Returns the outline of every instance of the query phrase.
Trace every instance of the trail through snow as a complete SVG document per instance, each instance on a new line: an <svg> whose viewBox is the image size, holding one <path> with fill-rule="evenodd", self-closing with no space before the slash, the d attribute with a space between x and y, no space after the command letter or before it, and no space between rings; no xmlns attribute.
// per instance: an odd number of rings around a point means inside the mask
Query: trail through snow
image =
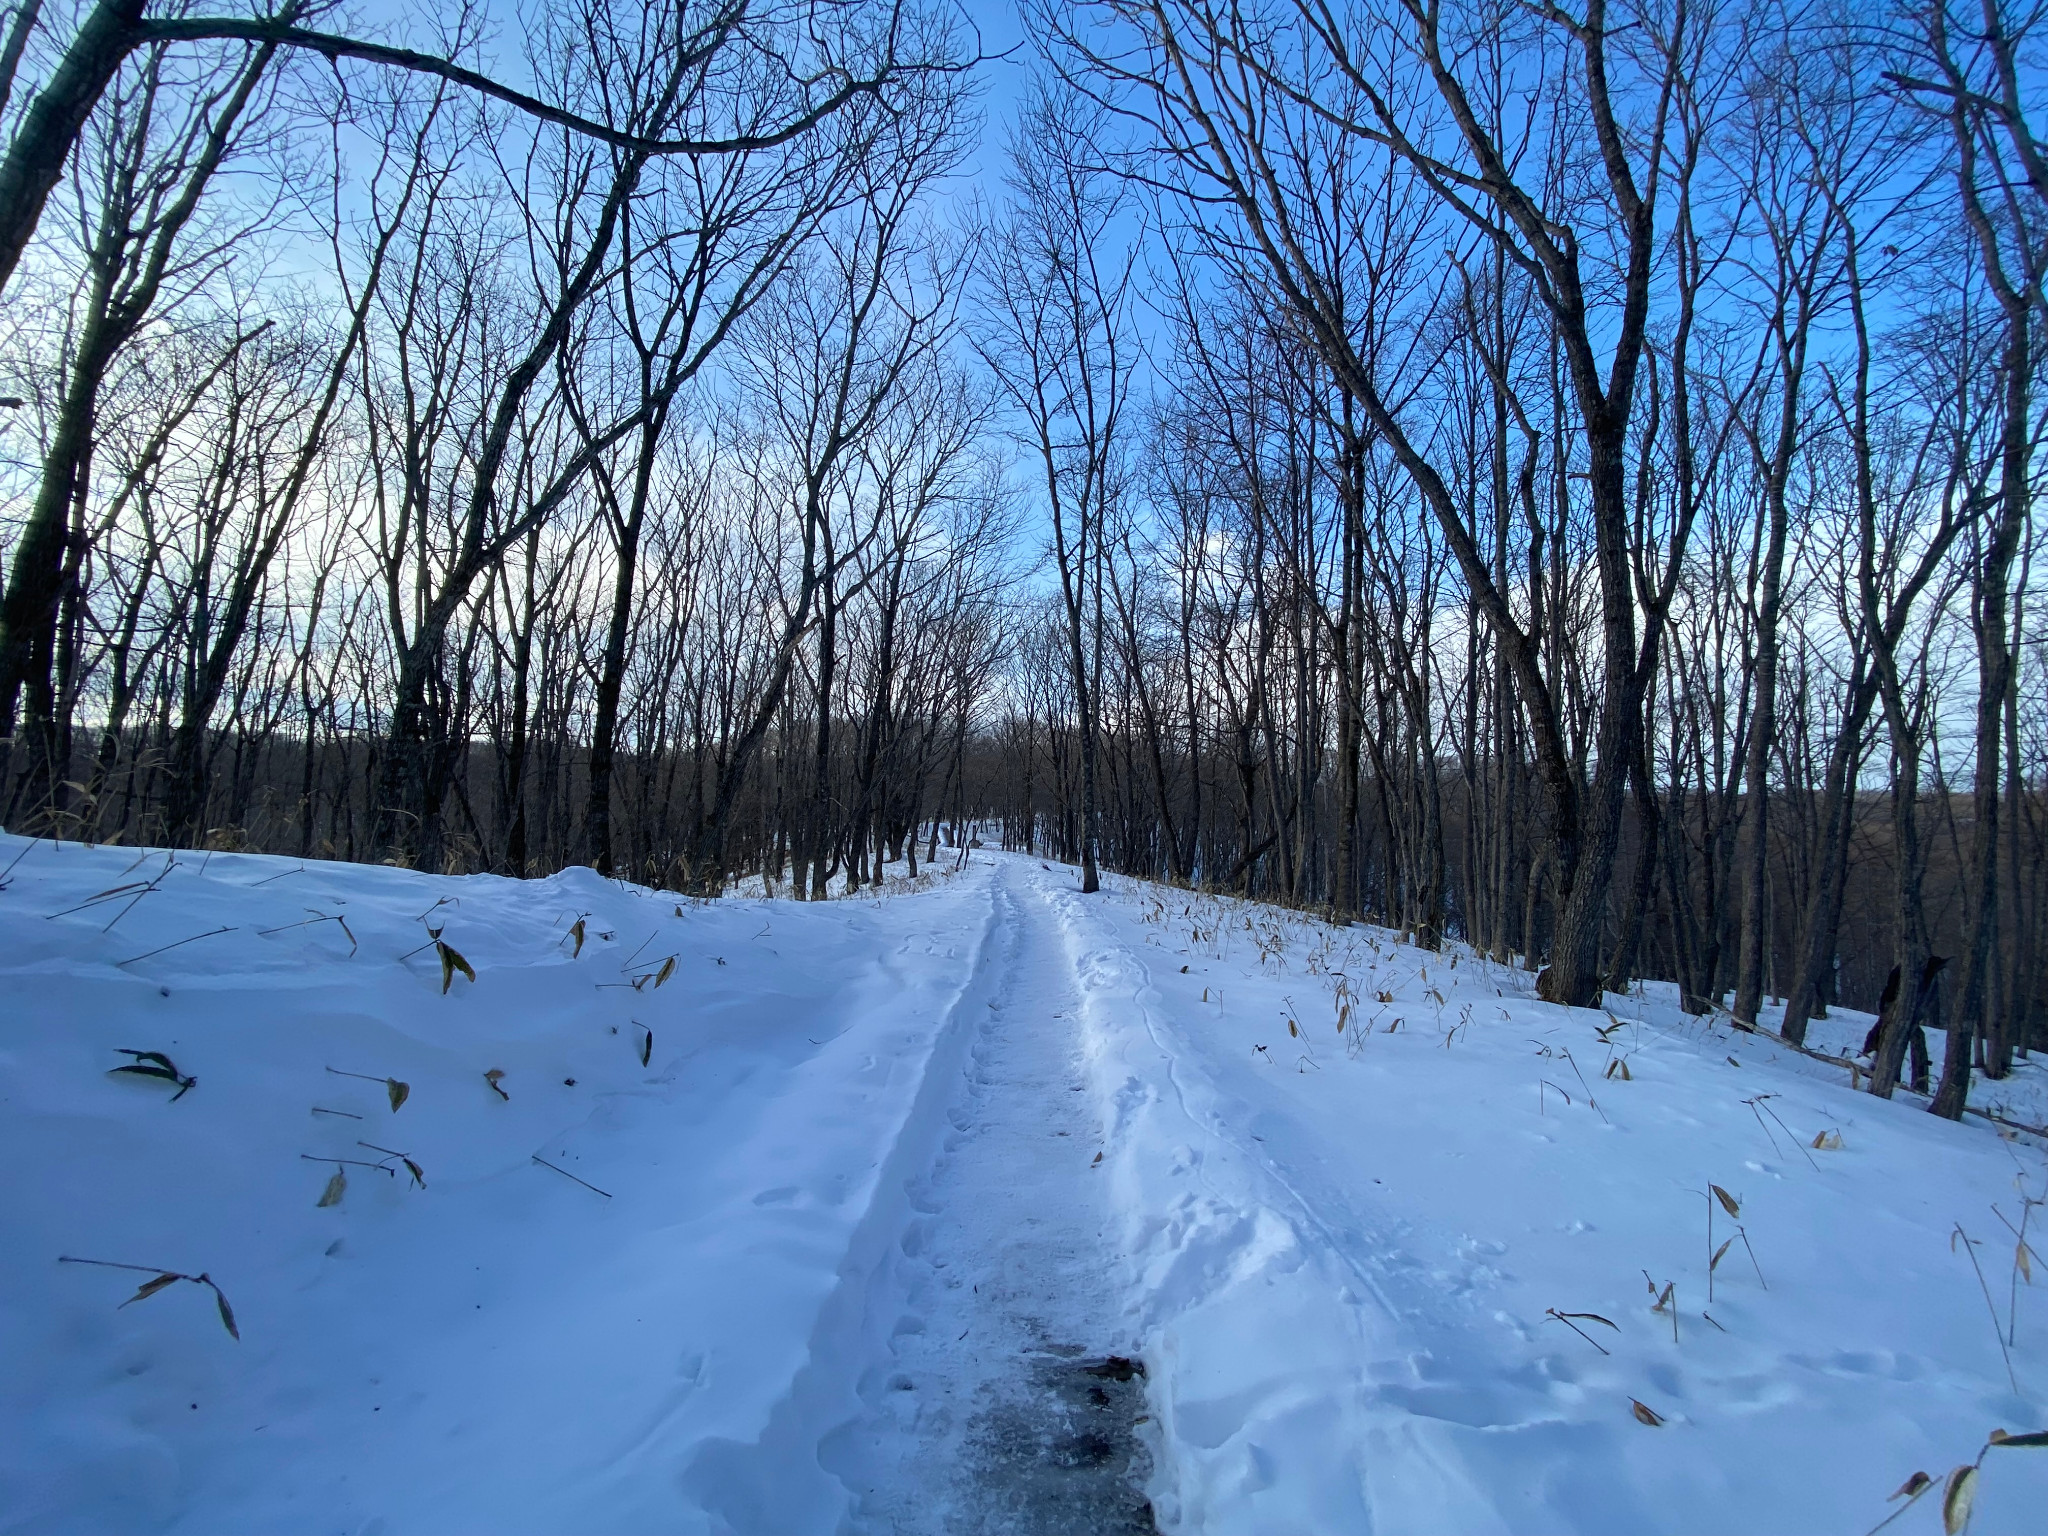
<svg viewBox="0 0 2048 1536"><path fill-rule="evenodd" d="M911 1218L869 1296L869 1321L890 1343L859 1382L863 1413L825 1441L822 1458L857 1497L854 1530L885 1536L1133 1536L1155 1529L1141 1492L1150 1458L1132 1432L1143 1411L1142 1382L1129 1361L1136 1352L1120 1290L1119 1236L1100 1166L1099 1127L1082 1060L1079 993L1045 895L1006 862L994 872L996 944L989 995L963 1023L973 1037L936 1160L913 1184Z"/></svg>
<svg viewBox="0 0 2048 1536"><path fill-rule="evenodd" d="M2048 1299L2039 1292L2048 1179L2039 1138L1852 1093L1842 1071L1679 1011L1654 987L1593 1012L1540 1003L1523 972L1256 905L1117 879L1082 898L1069 869L985 851L880 898L687 902L575 871L536 881L0 840L0 1535L8 1536L1047 1536L1856 1536L1892 1511L1890 1489L1982 1458L1976 1536L2035 1536L2048 1501L2048 1450L1986 1444L2048 1428ZM2048 1075L2033 1061L1997 1088L2006 1111L2036 1116ZM155 1267L219 1284L239 1323L231 1336L202 1285L149 1282ZM1931 1536L1942 1524L1931 1496L1888 1529ZM192 1088L121 1070L161 1051ZM475 975L437 963L435 926Z"/></svg>

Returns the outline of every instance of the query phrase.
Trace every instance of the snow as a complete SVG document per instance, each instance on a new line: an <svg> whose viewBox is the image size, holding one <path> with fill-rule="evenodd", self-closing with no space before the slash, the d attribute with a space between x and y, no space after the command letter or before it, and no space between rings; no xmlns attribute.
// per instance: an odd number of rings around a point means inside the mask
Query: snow
<svg viewBox="0 0 2048 1536"><path fill-rule="evenodd" d="M926 1072L987 932L987 892L822 906L746 901L691 905L575 872L532 884L270 859L180 854L160 886L104 932L120 900L53 916L111 886L158 873L165 857L43 844L22 860L0 902L8 1012L0 1039L0 1145L14 1174L0 1239L0 1528L12 1532L616 1532L760 1529L747 1510L765 1499L796 1516L831 1504L837 1481L783 1449L838 1413L804 1379L843 1267L900 1218L898 1145L935 1080ZM145 1275L55 1263L59 1254L211 1274L234 1306L242 1342L229 1339L200 1288L181 1284L117 1312ZM361 1139L413 1156L427 1185L353 1166L339 1207L315 1206L333 1168L299 1156L374 1158ZM174 1104L168 1085L107 1076L123 1048L164 1051L198 1085ZM445 897L433 919L477 973L442 995L441 970L420 917ZM224 925L235 931L124 966L129 956ZM396 1114L383 1084L328 1075L328 1066L410 1084ZM334 922L258 934L314 911L344 915L359 950ZM671 979L630 986L674 953ZM580 959L568 930L587 913ZM537 1154L607 1194L534 1163ZM655 1032L646 1067L637 1024Z"/></svg>
<svg viewBox="0 0 2048 1536"><path fill-rule="evenodd" d="M2048 1194L2038 1141L1851 1093L1845 1070L1678 1011L1656 987L1592 1013L1540 1003L1520 971L1402 946L1389 934L1121 880L1082 898L1068 869L989 852L877 899L686 901L576 872L529 883L234 855L156 854L1 838L0 1067L0 1532L465 1533L1139 1532L1257 1533L1867 1531L1906 1476L1971 1461L1991 1431L2048 1424L2048 1315L2012 1271L2021 1193ZM2038 1531L2048 1452L1987 1451L1973 1531ZM1976 1096L2038 1125L2042 1073L2033 1063ZM156 1265L217 1281L241 1332L231 1339L205 1288L180 1282L122 1308ZM194 1088L110 1072L127 1050L163 1051ZM2011 1375L1957 1224L1972 1238L2002 1328L2016 1296ZM1809 1043L1832 1054L1868 1023L1838 1014ZM1712 1209L1714 1244L1737 1237L1708 1282L1710 1183L1740 1204ZM1890 1529L1939 1530L1932 1496ZM430 926L474 969L445 978ZM352 1165L339 1204L318 1205L341 1157Z"/></svg>
<svg viewBox="0 0 2048 1536"><path fill-rule="evenodd" d="M2021 1288L2012 1386L1969 1259L1949 1247L1957 1222L1976 1239L2003 1316L2015 1247L1992 1211L2019 1220L2018 1182L2038 1198L2048 1187L2038 1149L1871 1098L1761 1037L1708 1028L1644 999L1611 998L1623 1018L1536 1001L1523 973L1224 901L1120 884L1116 902L1055 893L1088 994L1090 1045L1138 1287L1153 1400L1170 1447L1155 1494L1163 1527L1201 1531L1804 1532L1865 1529L1886 1514L1884 1496L1923 1466L1937 1478L1976 1455L1990 1429L2035 1430L2047 1419L2048 1314ZM1974 1531L2035 1531L2048 1498L2048 1456L1993 1449L1985 1466ZM1757 1266L1737 1242L1708 1283L1708 1185L1736 1198ZM1363 999L1337 1033L1336 972ZM1650 1288L1675 1284L1678 1340ZM1579 1321L1589 1343L1549 1311L1605 1317ZM1638 1400L1664 1421L1653 1428L1633 1416ZM1735 1234L1717 1207L1714 1243ZM1807 1145L1837 1131L1839 1150Z"/></svg>

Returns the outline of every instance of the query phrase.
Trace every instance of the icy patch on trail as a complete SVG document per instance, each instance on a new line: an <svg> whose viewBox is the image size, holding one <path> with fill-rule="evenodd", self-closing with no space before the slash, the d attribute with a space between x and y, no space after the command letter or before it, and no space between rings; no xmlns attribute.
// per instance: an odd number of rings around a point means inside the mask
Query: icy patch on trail
<svg viewBox="0 0 2048 1536"><path fill-rule="evenodd" d="M1844 1072L1683 1015L1654 996L1630 1000L1622 1018L1538 1002L1525 975L1460 954L1418 952L1380 929L1340 929L1261 907L1118 880L1092 898L1041 872L1086 995L1091 1081L1109 1134L1105 1165L1122 1215L1161 1438L1153 1491L1162 1530L1220 1536L1417 1531L1782 1536L1864 1531L1893 1510L1884 1497L1918 1469L1936 1478L1977 1456L1990 1431L2048 1428L2048 1300L2012 1274L2020 1192L2048 1194L2048 1162L2033 1144L1850 1092ZM1991 1448L1983 1466L1974 1532L2033 1533L2048 1502L2048 1451ZM1952 1235L1958 1223L1977 1243L2003 1331L2016 1296L2010 1379L1975 1270ZM1939 1530L1931 1500L1894 1529ZM1726 1189L1740 1218L1715 1203L1709 1247L1709 1185Z"/></svg>

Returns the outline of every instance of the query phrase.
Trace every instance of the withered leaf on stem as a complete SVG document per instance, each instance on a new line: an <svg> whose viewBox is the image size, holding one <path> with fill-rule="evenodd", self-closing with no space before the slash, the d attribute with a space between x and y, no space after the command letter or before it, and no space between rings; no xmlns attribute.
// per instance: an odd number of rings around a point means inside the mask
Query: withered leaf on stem
<svg viewBox="0 0 2048 1536"><path fill-rule="evenodd" d="M1640 1401L1631 1398L1633 1416L1640 1422L1651 1427L1661 1426L1664 1422L1663 1417Z"/></svg>
<svg viewBox="0 0 2048 1536"><path fill-rule="evenodd" d="M641 1061L643 1068L648 1066L650 1061L653 1037L653 1030L644 1027L645 1033L640 1052Z"/></svg>
<svg viewBox="0 0 2048 1536"><path fill-rule="evenodd" d="M571 929L570 934L574 941L574 948L572 952L572 959L580 956L580 951L584 944L586 936L586 920L580 917Z"/></svg>
<svg viewBox="0 0 2048 1536"><path fill-rule="evenodd" d="M165 1272L143 1283L132 1297L120 1305L123 1307L146 1298L185 1277L173 1272Z"/></svg>
<svg viewBox="0 0 2048 1536"><path fill-rule="evenodd" d="M2048 1431L2033 1432L2016 1435L2009 1434L2002 1429L1994 1429L1988 1438L1988 1444L2007 1447L2048 1448Z"/></svg>
<svg viewBox="0 0 2048 1536"><path fill-rule="evenodd" d="M1954 1468L1947 1479L1942 1502L1943 1525L1946 1536L1958 1536L1968 1523L1977 1485L1978 1471L1974 1465L1966 1464Z"/></svg>
<svg viewBox="0 0 2048 1536"><path fill-rule="evenodd" d="M443 995L447 994L452 984L453 975L459 970L473 985L476 980L475 972L469 963L455 948L437 937L434 941L441 961L443 981Z"/></svg>
<svg viewBox="0 0 2048 1536"><path fill-rule="evenodd" d="M1888 1497L1887 1503L1902 1498L1914 1498L1932 1484L1932 1478L1923 1471L1916 1471Z"/></svg>
<svg viewBox="0 0 2048 1536"><path fill-rule="evenodd" d="M1713 1194L1730 1217L1738 1217L1740 1212L1739 1202L1723 1188L1717 1184L1710 1184L1710 1188Z"/></svg>
<svg viewBox="0 0 2048 1536"><path fill-rule="evenodd" d="M322 1194L316 1204L316 1208L326 1208L339 1205L345 1193L347 1185L345 1170L337 1168L327 1183Z"/></svg>
<svg viewBox="0 0 2048 1536"><path fill-rule="evenodd" d="M675 957L672 955L666 958L656 975L654 984L658 988L673 974L676 964Z"/></svg>
<svg viewBox="0 0 2048 1536"><path fill-rule="evenodd" d="M483 1075L488 1085L501 1099L509 1101L509 1096L500 1085L500 1081L505 1074L502 1069L493 1068L486 1071Z"/></svg>
<svg viewBox="0 0 2048 1536"><path fill-rule="evenodd" d="M215 1294L218 1312L224 1327L235 1340L239 1342L240 1336L238 1327L232 1310L224 1295L210 1279L205 1281Z"/></svg>
<svg viewBox="0 0 2048 1536"><path fill-rule="evenodd" d="M394 1078L386 1078L387 1094L392 1112L396 1113L406 1101L410 1092L409 1084Z"/></svg>

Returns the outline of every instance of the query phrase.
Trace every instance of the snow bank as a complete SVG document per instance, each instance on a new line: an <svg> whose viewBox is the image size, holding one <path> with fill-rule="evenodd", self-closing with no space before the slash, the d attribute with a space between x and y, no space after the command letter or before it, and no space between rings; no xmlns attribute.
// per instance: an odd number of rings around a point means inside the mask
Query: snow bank
<svg viewBox="0 0 2048 1536"><path fill-rule="evenodd" d="M943 1059L990 920L987 892L972 876L937 894L815 906L740 900L691 904L575 871L534 884L243 856L148 854L0 838L0 994L0 1154L11 1178L0 1229L0 1531L23 1532L557 1533L829 1530L846 1496L810 1451L822 1426L854 1411L817 1348L897 1217L903 1169L925 1159L932 1062ZM154 1267L212 1278L231 1305L241 1339L229 1337L205 1288L178 1282L123 1308ZM194 1087L109 1069L135 1062L122 1051L161 1052ZM443 970L432 928L475 974ZM58 1262L60 1255L146 1267L141 1272ZM337 1170L346 1176L337 1204L319 1203Z"/></svg>
<svg viewBox="0 0 2048 1536"><path fill-rule="evenodd" d="M1849 1091L1845 1073L1683 1016L1655 999L1612 999L1614 1015L1538 1002L1523 973L1242 905L1122 881L1094 899L1043 876L1086 990L1091 1055L1151 1375L1161 1528L1220 1536L1328 1533L1862 1533L1892 1510L1884 1496L1921 1468L1936 1490L1892 1530L1939 1531L1939 1481L2002 1427L2016 1434L2048 1425L2048 1301L2013 1276L2019 1192L2048 1193L2039 1147ZM2048 1450L1992 1449L1985 1456L1974 1531L2038 1532L2048 1500ZM1974 1240L2002 1327L2018 1305L2009 1372L1958 1225ZM1711 1198L1711 1184L1729 1192L1741 1224Z"/></svg>

